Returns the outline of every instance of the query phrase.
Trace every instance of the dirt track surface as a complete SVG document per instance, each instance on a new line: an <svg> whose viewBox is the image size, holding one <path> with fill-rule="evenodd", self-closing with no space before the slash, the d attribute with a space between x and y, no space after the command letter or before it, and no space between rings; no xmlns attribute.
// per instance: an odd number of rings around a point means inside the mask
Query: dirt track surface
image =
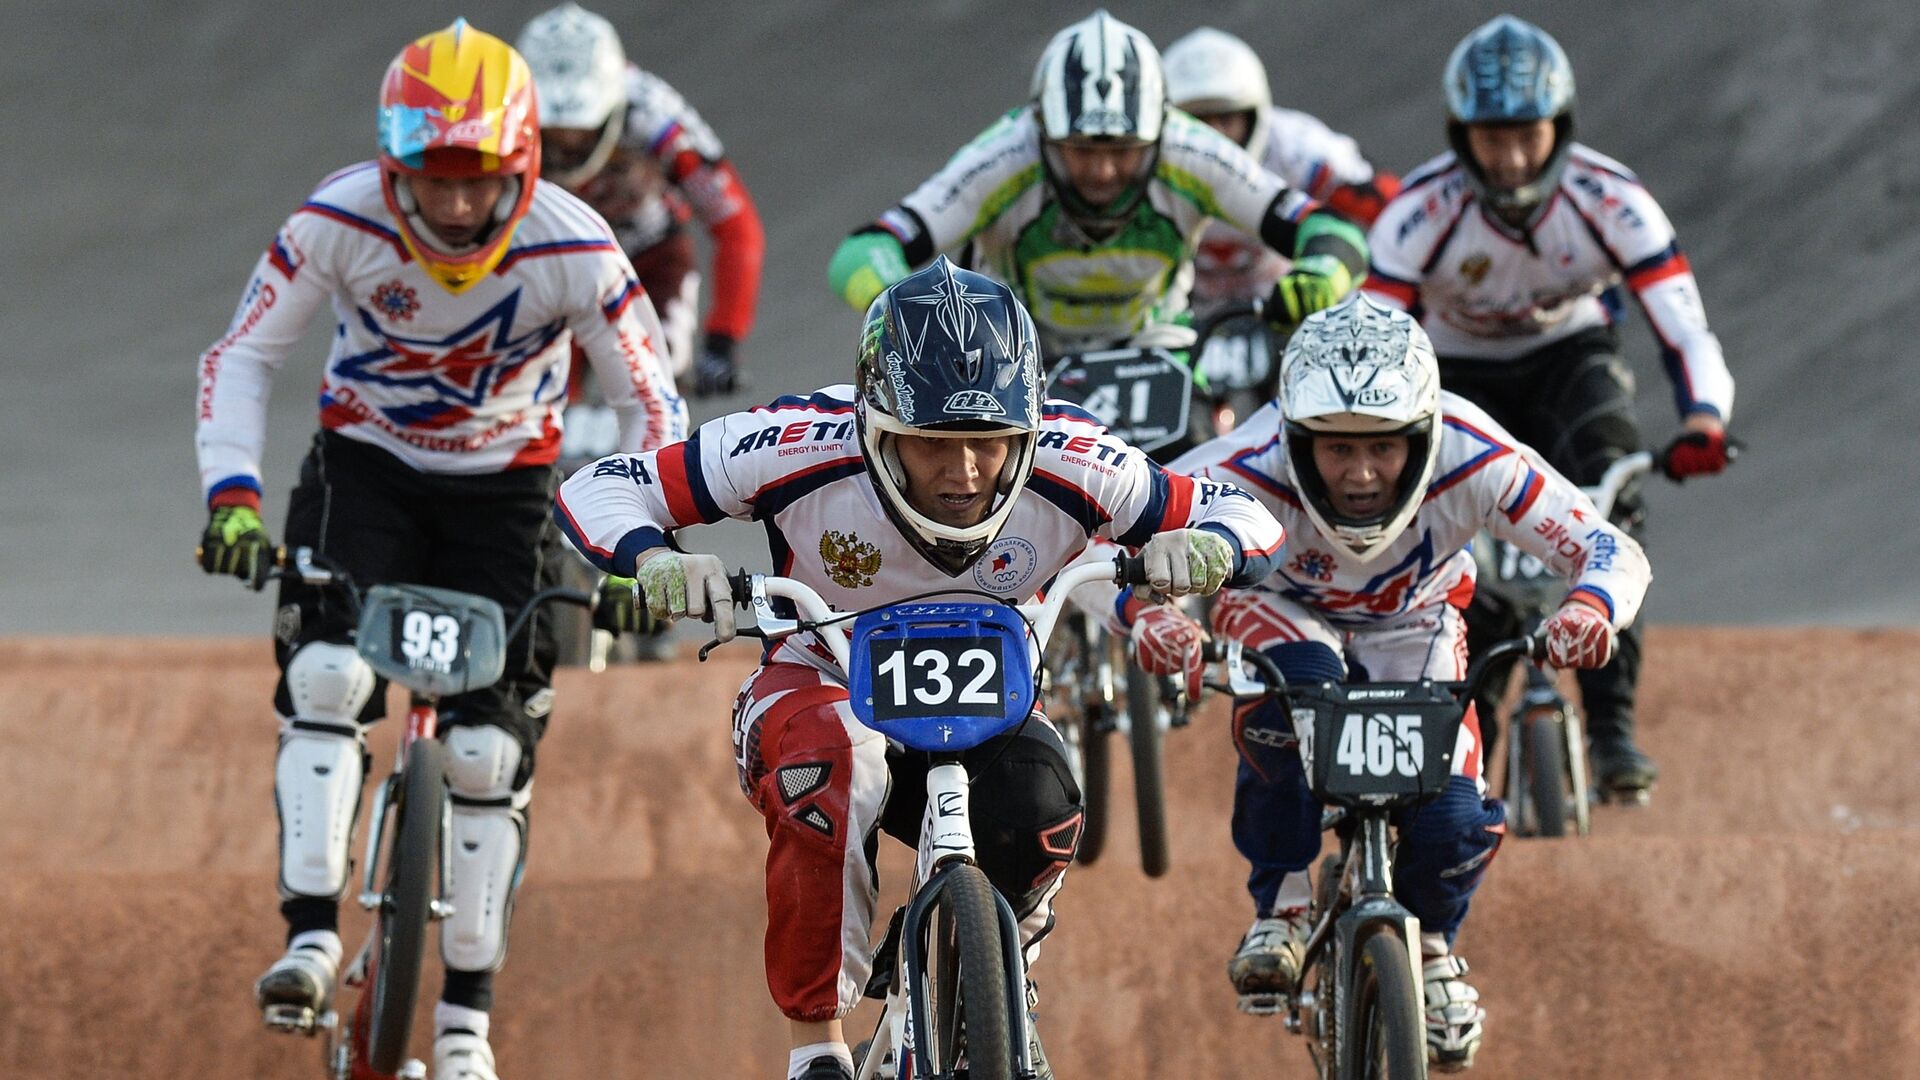
<svg viewBox="0 0 1920 1080"><path fill-rule="evenodd" d="M1460 941L1491 1015L1478 1078L1913 1077L1920 1048L1920 936L1911 932L1919 859L1920 633L1654 630L1644 688L1644 740L1667 774L1652 809L1602 811L1591 840L1506 844ZM277 950L269 662L265 642L0 641L3 820L0 844L0 1077L316 1077L316 1045L259 1031L248 986ZM724 711L751 655L743 649L723 662L564 674L555 729L541 749L531 861L498 994L495 1045L508 1080L690 1076L748 1080L780 1075L784 1030L761 980L761 823L736 791ZM1138 874L1130 825L1118 822L1101 861L1073 872L1042 964L1042 1033L1061 1078L1309 1076L1304 1048L1279 1023L1235 1014L1222 966L1246 921L1242 872L1225 833L1231 753L1215 708L1170 741L1176 870L1157 883ZM376 770L391 760L392 723L375 734ZM882 868L896 887L905 870L900 847L893 845Z"/></svg>

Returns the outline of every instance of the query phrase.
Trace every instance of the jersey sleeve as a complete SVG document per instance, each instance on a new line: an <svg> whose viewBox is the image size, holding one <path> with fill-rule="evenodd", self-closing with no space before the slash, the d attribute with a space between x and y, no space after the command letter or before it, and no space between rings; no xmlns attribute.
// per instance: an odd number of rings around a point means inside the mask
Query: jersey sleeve
<svg viewBox="0 0 1920 1080"><path fill-rule="evenodd" d="M1274 570L1285 533L1278 521L1248 493L1230 482L1192 478L1169 472L1142 453L1108 433L1091 414L1061 402L1049 402L1046 415L1053 422L1043 432L1031 488L1065 508L1071 507L1091 537L1105 538L1132 549L1142 546L1156 533L1189 528L1210 530L1226 539L1235 555L1228 586L1243 588L1265 578Z"/></svg>
<svg viewBox="0 0 1920 1080"><path fill-rule="evenodd" d="M1005 115L956 153L942 168L878 220L877 225L900 241L910 265L918 265L938 252L955 248L986 228L1024 190L1042 181L1038 128L1029 106Z"/></svg>
<svg viewBox="0 0 1920 1080"><path fill-rule="evenodd" d="M765 250L765 230L752 197L710 126L679 93L655 76L648 87L652 107L668 115L664 127L650 138L649 149L705 228L712 243L713 298L706 323L706 333L739 342L751 328L760 287Z"/></svg>
<svg viewBox="0 0 1920 1080"><path fill-rule="evenodd" d="M1531 448L1519 447L1499 468L1486 470L1490 479L1480 490L1493 501L1485 520L1490 532L1536 558L1570 583L1569 599L1579 598L1604 611L1617 630L1630 625L1641 608L1652 572L1640 544L1603 518L1586 494L1551 468Z"/></svg>
<svg viewBox="0 0 1920 1080"><path fill-rule="evenodd" d="M196 449L203 494L209 505L260 505L261 464L268 402L272 379L331 291L330 260L334 257L328 223L313 214L297 213L284 224L259 259L226 333L198 359Z"/></svg>
<svg viewBox="0 0 1920 1080"><path fill-rule="evenodd" d="M659 447L685 436L687 420L686 405L676 391L664 357L665 341L655 309L624 256L615 249L594 260L578 260L593 277L576 285L574 295L595 297L593 305L577 305L568 316L568 325L599 382L604 398L618 417L622 450L635 451Z"/></svg>
<svg viewBox="0 0 1920 1080"><path fill-rule="evenodd" d="M1629 177L1595 168L1579 172L1574 179L1584 197L1576 203L1639 301L1660 343L1678 414L1709 413L1725 421L1731 418L1734 385L1718 340L1709 327L1695 277L1668 217L1646 189Z"/></svg>

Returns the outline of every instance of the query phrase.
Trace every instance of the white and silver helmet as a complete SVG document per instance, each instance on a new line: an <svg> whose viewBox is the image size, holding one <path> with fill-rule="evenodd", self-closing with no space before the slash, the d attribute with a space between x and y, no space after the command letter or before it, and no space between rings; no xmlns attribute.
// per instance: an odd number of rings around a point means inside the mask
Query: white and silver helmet
<svg viewBox="0 0 1920 1080"><path fill-rule="evenodd" d="M1243 145L1258 158L1264 150L1272 102L1269 81L1263 62L1250 46L1237 36L1211 27L1201 27L1172 43L1162 56L1170 104L1201 118L1243 112L1251 113L1250 133Z"/></svg>
<svg viewBox="0 0 1920 1080"><path fill-rule="evenodd" d="M604 169L623 133L628 105L626 58L617 32L608 20L569 1L536 17L522 30L516 46L533 74L542 128L589 130L601 133L590 152L569 161L551 151L544 155L543 176L567 188L576 188Z"/></svg>
<svg viewBox="0 0 1920 1080"><path fill-rule="evenodd" d="M1428 336L1412 316L1356 293L1335 306L1309 316L1294 335L1283 357L1280 390L1288 475L1312 521L1364 563L1377 557L1398 537L1419 510L1438 456L1440 412L1438 363ZM1408 436L1408 461L1386 509L1362 520L1344 517L1331 505L1326 484L1314 462L1312 441L1316 435Z"/></svg>
<svg viewBox="0 0 1920 1080"><path fill-rule="evenodd" d="M1157 149L1166 111L1166 90L1159 52L1146 34L1101 10L1057 33L1042 54L1033 77L1031 95L1042 134L1042 155L1049 187L1072 221L1097 232L1115 228L1132 214L1145 196L1157 159ZM1156 148L1144 158L1124 193L1107 206L1092 205L1076 192L1058 147L1067 143L1142 145Z"/></svg>

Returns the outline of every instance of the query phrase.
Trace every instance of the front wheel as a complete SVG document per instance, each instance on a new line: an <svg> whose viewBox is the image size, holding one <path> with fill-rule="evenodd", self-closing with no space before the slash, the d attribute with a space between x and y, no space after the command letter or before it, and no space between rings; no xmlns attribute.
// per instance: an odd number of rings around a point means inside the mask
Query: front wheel
<svg viewBox="0 0 1920 1080"><path fill-rule="evenodd" d="M1159 678L1129 666L1126 675L1127 703L1142 867L1147 876L1156 878L1166 874L1170 863L1166 818L1163 761L1165 726L1161 721L1162 711Z"/></svg>
<svg viewBox="0 0 1920 1080"><path fill-rule="evenodd" d="M926 971L922 975L930 1033L922 1042L936 1076L949 1076L965 1060L970 1080L1015 1080L1015 1054L1010 1034L1005 951L1001 939L1001 925L994 889L982 870L965 864L950 871L943 882L937 908L927 927Z"/></svg>
<svg viewBox="0 0 1920 1080"><path fill-rule="evenodd" d="M1567 747L1560 715L1551 710L1541 709L1530 713L1525 719L1526 762L1528 787L1538 836L1560 837L1565 835L1568 818L1567 778L1568 774Z"/></svg>
<svg viewBox="0 0 1920 1080"><path fill-rule="evenodd" d="M445 778L445 747L435 739L420 739L409 749L397 807L384 894L377 913L378 945L369 994L371 998L366 1037L369 1067L378 1074L395 1075L406 1058L440 859L443 817L447 794Z"/></svg>
<svg viewBox="0 0 1920 1080"><path fill-rule="evenodd" d="M1401 936L1381 928L1366 938L1359 948L1345 1005L1336 1050L1336 1077L1340 1080L1427 1080L1426 1046L1410 956Z"/></svg>

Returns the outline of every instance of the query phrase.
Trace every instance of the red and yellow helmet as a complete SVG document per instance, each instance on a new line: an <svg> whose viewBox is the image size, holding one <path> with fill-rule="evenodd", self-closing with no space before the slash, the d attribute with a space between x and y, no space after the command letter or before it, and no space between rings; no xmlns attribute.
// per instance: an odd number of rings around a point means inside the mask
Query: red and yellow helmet
<svg viewBox="0 0 1920 1080"><path fill-rule="evenodd" d="M540 139L533 81L525 60L507 43L458 19L448 27L419 38L404 48L388 67L380 93L380 158L384 196L409 252L432 277L454 294L466 290L501 263L516 226L530 206L539 169ZM481 177L504 176L510 181L493 213L494 227L472 246L454 252L437 239L421 217L407 180L412 177Z"/></svg>

